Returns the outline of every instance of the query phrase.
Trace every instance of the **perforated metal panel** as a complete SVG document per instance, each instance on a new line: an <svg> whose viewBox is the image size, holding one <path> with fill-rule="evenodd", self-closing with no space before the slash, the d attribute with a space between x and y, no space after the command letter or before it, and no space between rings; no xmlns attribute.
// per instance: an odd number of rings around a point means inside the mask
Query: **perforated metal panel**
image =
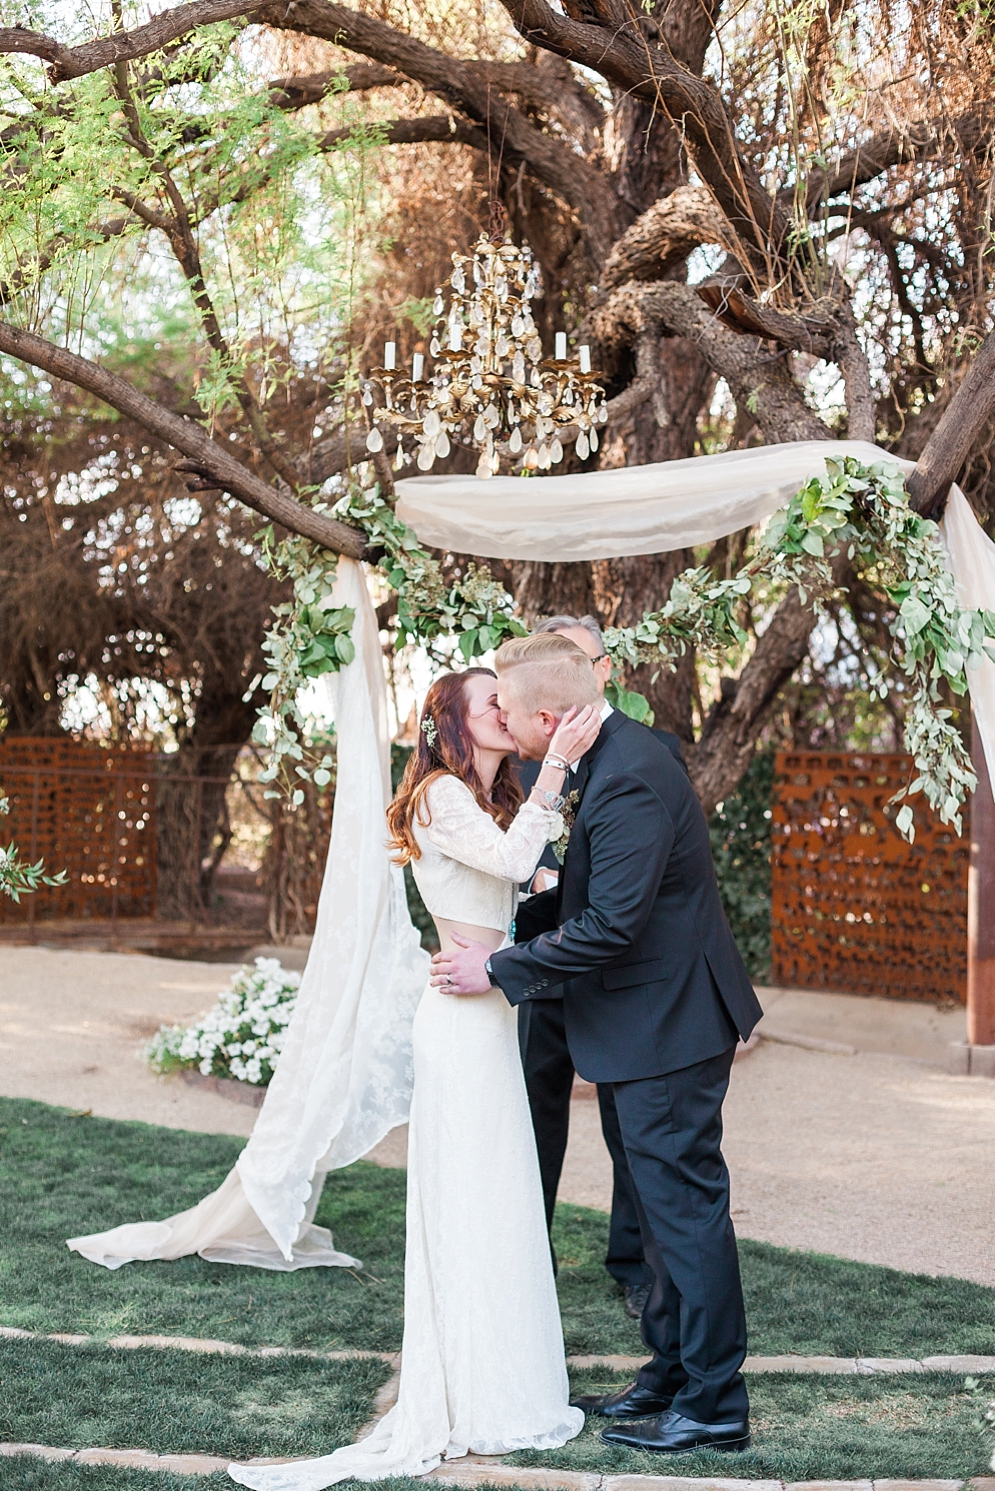
<svg viewBox="0 0 995 1491"><path fill-rule="evenodd" d="M778 985L924 1000L951 999L963 1002L966 996L968 835L966 814L963 838L928 814L921 794L915 797L916 839L911 847L894 829L895 808L887 803L910 780L913 759L905 754L778 753L772 804L772 957L774 982Z"/></svg>
<svg viewBox="0 0 995 1491"><path fill-rule="evenodd" d="M63 888L41 890L18 903L0 896L0 923L19 923L49 917L69 918L148 917L154 913L156 897L156 785L151 751L137 749L102 749L63 739L7 737L0 739L0 785L10 801L10 815L0 820L0 842L15 841L22 856L33 863L42 858L49 873L66 869L69 883Z"/></svg>

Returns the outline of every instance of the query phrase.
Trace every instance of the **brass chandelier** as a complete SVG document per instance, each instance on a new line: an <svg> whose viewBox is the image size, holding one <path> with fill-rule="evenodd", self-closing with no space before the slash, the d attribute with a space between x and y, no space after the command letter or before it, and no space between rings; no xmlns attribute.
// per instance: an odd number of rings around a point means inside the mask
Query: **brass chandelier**
<svg viewBox="0 0 995 1491"><path fill-rule="evenodd" d="M441 287L432 306L436 319L429 350L435 366L426 377L424 354L414 354L410 376L396 367L396 343L386 343L384 362L363 385L363 399L372 420L388 422L397 429L396 468L412 459L403 452L402 436L413 436L418 447L416 465L423 472L450 453L452 440L480 449L476 475L486 479L499 471L502 446L525 473L548 470L563 459L562 435L568 426L576 430L576 452L582 460L599 447L598 425L606 420L604 391L591 367L590 347L580 345L577 358L568 358L566 333L556 333L554 357L545 359L529 303L541 293L539 271L527 246L519 247L506 238L481 235L471 254L454 253L448 308ZM366 444L371 453L383 450L383 432L372 422ZM383 403L375 402L375 388L379 389Z"/></svg>

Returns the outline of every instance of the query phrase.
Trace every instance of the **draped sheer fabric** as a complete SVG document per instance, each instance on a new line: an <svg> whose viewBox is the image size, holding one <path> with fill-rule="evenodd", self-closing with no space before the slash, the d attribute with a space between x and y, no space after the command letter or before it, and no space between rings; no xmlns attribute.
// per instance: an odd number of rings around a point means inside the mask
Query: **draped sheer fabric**
<svg viewBox="0 0 995 1491"><path fill-rule="evenodd" d="M360 1157L408 1115L412 1087L411 1020L426 977L427 961L408 916L401 873L388 863L384 819L389 783L386 695L376 619L360 565L340 559L334 602L355 607L356 658L332 683L338 742L338 777L331 844L312 947L284 1052L249 1142L225 1183L192 1210L158 1223L134 1223L68 1243L85 1257L112 1269L131 1259L174 1258L194 1251L209 1259L281 1269L354 1263L313 1220L325 1174ZM866 463L887 462L907 473L911 466L868 442L828 441L778 445L646 466L540 479L427 477L398 482L398 511L426 545L489 557L557 562L663 552L710 541L767 519L830 460L850 455ZM941 531L963 604L995 610L995 551L958 487L953 487ZM987 662L968 676L990 773L995 779L995 664Z"/></svg>
<svg viewBox="0 0 995 1491"><path fill-rule="evenodd" d="M390 792L386 692L376 617L360 565L340 558L333 603L355 607L356 661L332 679L332 690L338 741L338 769L331 842L318 910L316 930L283 1053L248 1144L222 1186L190 1210L160 1222L127 1224L105 1233L71 1239L69 1247L110 1269L132 1260L169 1259L196 1252L211 1260L286 1270L319 1265L351 1266L356 1260L335 1249L330 1232L312 1223L326 1173L366 1154L392 1127L407 1121L412 1085L411 1024L430 961L408 916L402 872L389 862L384 815Z"/></svg>

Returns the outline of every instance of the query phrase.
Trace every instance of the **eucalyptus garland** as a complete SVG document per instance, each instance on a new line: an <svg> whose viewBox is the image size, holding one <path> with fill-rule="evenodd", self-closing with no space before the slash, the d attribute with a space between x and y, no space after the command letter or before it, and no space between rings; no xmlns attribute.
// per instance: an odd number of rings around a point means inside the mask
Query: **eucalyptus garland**
<svg viewBox="0 0 995 1491"><path fill-rule="evenodd" d="M303 781L312 780L321 787L330 780L331 759L307 750L307 723L298 704L299 692L308 682L352 662L355 650L350 634L356 613L350 608L332 605L337 556L305 539L292 537L275 546L267 529L263 545L271 573L293 582L293 600L272 608L276 617L262 644L270 667L254 680L244 697L248 701L260 684L269 695L254 728L253 739L267 748L267 760L260 779L267 784L266 797L288 796L295 807L304 801ZM365 530L371 546L383 553L378 568L397 595L398 636L402 642L430 644L438 638L456 636L458 651L466 663L498 646L508 637L526 635L527 628L514 616L512 599L485 566L470 564L462 577L448 582L437 560L420 546L414 531L398 518L392 506L375 489L352 492L334 505L335 515Z"/></svg>
<svg viewBox="0 0 995 1491"><path fill-rule="evenodd" d="M606 631L605 648L615 663L653 663L673 669L690 646L707 658L718 659L724 650L748 640L735 618L737 603L759 579L797 585L803 604L812 596L818 611L835 588L830 561L844 550L859 574L897 609L891 627L894 663L907 678L904 743L914 760L916 774L896 801L922 791L939 818L961 832L961 807L977 782L967 750L939 691L944 680L957 696L968 692L967 669L978 666L986 655L995 660L995 612L961 609L936 524L912 511L899 469L884 462L868 467L849 457L839 461L826 460L826 476L812 478L768 524L755 559L734 577L719 581L704 568L687 570L675 580L667 604L634 627ZM914 840L913 808L906 800L896 816L896 827L910 842Z"/></svg>
<svg viewBox="0 0 995 1491"><path fill-rule="evenodd" d="M688 649L713 662L749 641L736 616L755 584L797 585L803 604L811 597L818 612L836 587L830 562L844 551L862 578L895 606L893 660L906 677L905 742L917 772L899 799L923 792L933 810L960 833L963 801L976 784L970 758L939 692L944 680L957 696L967 692L967 670L995 655L995 612L961 609L935 524L912 511L899 470L885 462L868 467L849 458L826 462L826 476L812 478L769 523L753 560L733 577L719 580L705 566L686 570L674 582L666 605L631 627L605 629L605 647L615 667L648 663L673 670ZM351 662L353 611L330 604L337 559L306 540L293 538L269 550L273 571L293 580L294 600L274 609L278 618L263 644L271 666L261 682L271 696L258 721L255 738L270 747L263 780L274 785L268 795L290 794L296 804L304 799L299 778L327 782L330 759L309 759L297 694L305 682ZM485 566L472 564L458 581L447 581L440 566L376 490L350 493L334 506L336 515L359 526L382 555L378 568L398 597L398 629L402 642L427 643L452 635L466 663L527 630L513 613L513 600ZM646 699L613 685L612 701L637 719L650 717ZM913 810L906 800L896 815L896 827L911 842L914 838Z"/></svg>

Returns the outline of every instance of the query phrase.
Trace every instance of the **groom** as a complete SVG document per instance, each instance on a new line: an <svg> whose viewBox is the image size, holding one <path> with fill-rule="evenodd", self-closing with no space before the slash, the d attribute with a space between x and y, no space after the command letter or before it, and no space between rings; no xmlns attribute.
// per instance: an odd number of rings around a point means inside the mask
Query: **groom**
<svg viewBox="0 0 995 1491"><path fill-rule="evenodd" d="M623 1392L576 1400L589 1413L624 1420L601 1433L606 1442L677 1454L701 1447L740 1451L749 1445L748 1398L740 1368L746 1353L745 1317L729 1203L729 1176L720 1150L721 1112L737 1040L748 1036L762 1014L721 908L705 818L687 776L652 733L605 704L600 735L563 789L578 796L559 885L529 903L534 914L544 901L548 928L530 941L489 955L484 945L462 941L459 951L435 955L432 981L449 993L472 996L498 985L513 1006L532 998L563 997L567 1038L576 1068L586 1080L612 1084L654 1283L642 1319L643 1338L653 1357ZM507 642L497 652L498 700L521 756L542 760L559 718L543 701L590 703L591 664L568 638L542 634Z"/></svg>

